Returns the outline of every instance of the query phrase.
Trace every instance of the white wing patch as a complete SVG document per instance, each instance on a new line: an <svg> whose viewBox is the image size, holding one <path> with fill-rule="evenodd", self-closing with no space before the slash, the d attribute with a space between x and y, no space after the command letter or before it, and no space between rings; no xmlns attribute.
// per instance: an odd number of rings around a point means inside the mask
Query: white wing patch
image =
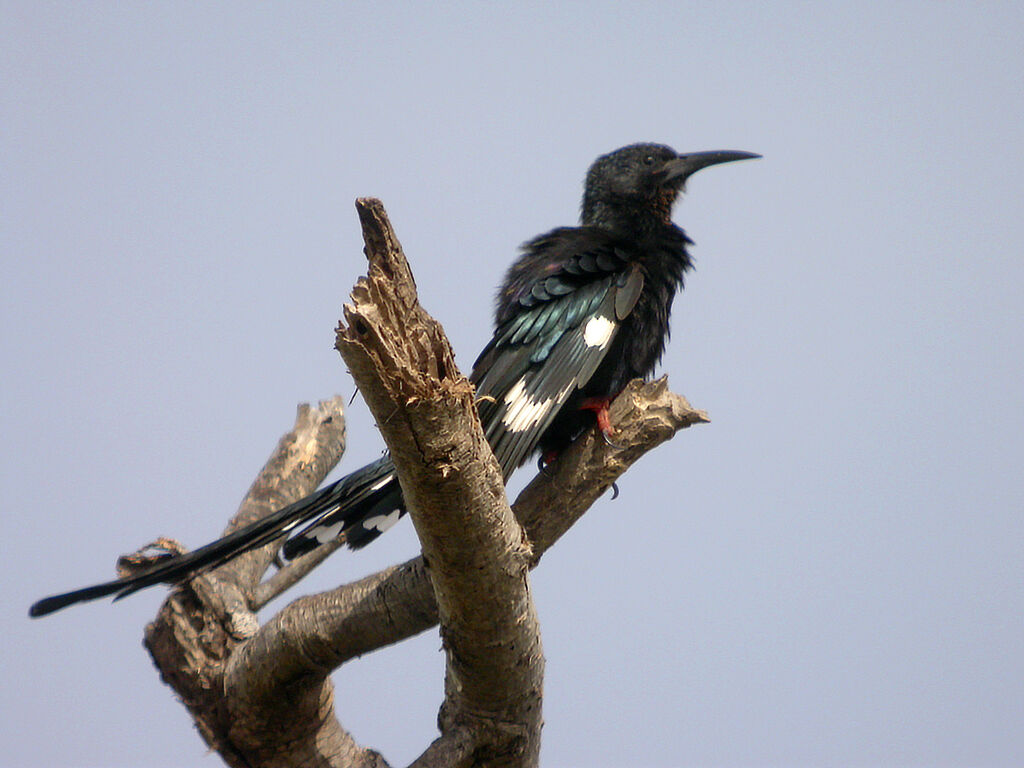
<svg viewBox="0 0 1024 768"><path fill-rule="evenodd" d="M529 430L542 420L554 403L554 398L536 400L525 392L525 378L521 378L503 397L508 409L501 420L510 432L521 432Z"/></svg>
<svg viewBox="0 0 1024 768"><path fill-rule="evenodd" d="M604 316L599 315L591 318L587 323L584 329L583 338L586 344L591 347L603 347L608 343L616 326L616 323Z"/></svg>
<svg viewBox="0 0 1024 768"><path fill-rule="evenodd" d="M368 530L375 529L379 532L382 533L390 528L399 520L401 513L401 509L396 509L385 515L378 515L368 518L363 521L363 527Z"/></svg>

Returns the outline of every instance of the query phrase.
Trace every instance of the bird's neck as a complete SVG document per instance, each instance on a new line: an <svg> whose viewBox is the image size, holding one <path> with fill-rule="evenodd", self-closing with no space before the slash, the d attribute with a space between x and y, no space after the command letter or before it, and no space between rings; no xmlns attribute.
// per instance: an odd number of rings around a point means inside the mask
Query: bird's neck
<svg viewBox="0 0 1024 768"><path fill-rule="evenodd" d="M674 227L671 217L672 200L666 199L663 204L652 205L649 200L640 205L622 201L611 202L598 199L585 199L581 216L581 223L585 226L595 226L632 239L645 239L652 236L656 236Z"/></svg>

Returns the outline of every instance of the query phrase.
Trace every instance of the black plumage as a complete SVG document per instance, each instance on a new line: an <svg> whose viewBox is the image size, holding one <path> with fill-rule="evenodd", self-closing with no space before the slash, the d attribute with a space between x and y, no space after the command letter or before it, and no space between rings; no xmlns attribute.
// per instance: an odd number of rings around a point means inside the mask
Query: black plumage
<svg viewBox="0 0 1024 768"><path fill-rule="evenodd" d="M580 226L555 229L524 244L522 256L510 267L497 297L494 334L474 365L470 378L476 387L482 426L506 479L539 448L547 456L562 450L579 434L596 423L608 436L607 404L631 379L649 376L662 355L669 336L669 315L674 296L691 264L686 247L692 242L671 220L672 207L690 174L710 165L759 156L744 152L709 152L681 155L661 144L634 144L598 158L587 173ZM393 465L387 456L246 527L192 552L168 557L145 573L40 600L29 611L37 617L81 601L112 594L121 597L155 583L180 581L306 525L283 545L284 556L292 558L340 535L355 549L366 545L398 520L406 511Z"/></svg>

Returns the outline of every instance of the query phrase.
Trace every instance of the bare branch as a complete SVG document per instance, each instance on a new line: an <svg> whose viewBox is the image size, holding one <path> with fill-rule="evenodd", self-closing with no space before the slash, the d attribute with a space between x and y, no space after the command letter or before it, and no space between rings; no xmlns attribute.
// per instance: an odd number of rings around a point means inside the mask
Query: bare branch
<svg viewBox="0 0 1024 768"><path fill-rule="evenodd" d="M404 639L438 624L437 610L430 584L420 557L332 591L297 599L268 622L251 641L239 648L227 665L227 685L239 699L257 695L248 693L249 680L257 674L272 676L278 693L289 690L296 684L323 679L342 662L386 645L382 638Z"/></svg>
<svg viewBox="0 0 1024 768"><path fill-rule="evenodd" d="M240 706L225 686L225 669L234 652L256 631L256 620L249 610L252 589L273 555L270 546L199 577L173 591L146 632L146 645L165 682L177 692L193 717L204 740L232 767L300 765L379 767L387 765L377 753L360 748L333 717L333 688L325 678L275 700L264 699L262 707ZM320 403L319 408L300 407L294 430L284 436L255 482L229 528L251 522L275 508L312 492L341 456L344 431L341 397ZM253 674L249 687L259 687L261 678Z"/></svg>
<svg viewBox="0 0 1024 768"><path fill-rule="evenodd" d="M539 752L540 712L543 665L539 627L528 587L529 546L505 498L502 476L483 434L474 403L472 386L458 373L450 346L439 324L419 306L411 272L379 200L357 200L370 267L369 276L358 283L345 310L345 324L338 328L337 344L390 449L421 544L438 605L447 659L449 681L441 733L457 727L470 727L480 751L518 754L512 765L535 765Z"/></svg>
<svg viewBox="0 0 1024 768"><path fill-rule="evenodd" d="M345 436L343 410L344 400L340 395L329 401L322 401L316 409L300 404L294 430L283 437L274 453L256 478L239 510L226 528L226 533L258 520L270 513L304 497L314 491L340 459L345 449ZM275 541L231 561L216 572L223 578L235 582L248 593L252 591L276 556L281 542Z"/></svg>
<svg viewBox="0 0 1024 768"><path fill-rule="evenodd" d="M284 667L289 673L281 679L282 685L309 674L323 673L368 652L399 642L434 626L438 620L437 606L422 557L336 589L304 598L286 608L260 631L266 638L259 653L245 662L255 667ZM583 436L522 491L512 508L532 543L533 565L635 461L685 427L708 421L706 414L691 408L684 398L669 391L665 378L654 382L632 382L611 406L611 421L616 430L615 446L608 446L596 432ZM288 614L299 611L307 618L301 622Z"/></svg>
<svg viewBox="0 0 1024 768"><path fill-rule="evenodd" d="M271 601L289 589L310 573L333 553L346 544L343 537L337 537L288 563L267 579L256 586L251 602L254 611L258 611L264 607Z"/></svg>
<svg viewBox="0 0 1024 768"><path fill-rule="evenodd" d="M469 765L476 745L476 740L471 729L464 727L455 727L436 739L408 768L458 768Z"/></svg>
<svg viewBox="0 0 1024 768"><path fill-rule="evenodd" d="M535 561L551 547L622 474L646 453L673 437L677 431L693 425L710 421L706 413L692 408L685 398L668 390L667 376L651 382L632 381L611 405L610 418L615 431L614 446L608 445L596 429L582 436L554 464L541 473L521 492L513 507L533 543Z"/></svg>
<svg viewBox="0 0 1024 768"><path fill-rule="evenodd" d="M370 276L357 284L337 341L390 446L426 555L331 591L296 600L260 629L253 612L303 577L336 547L322 547L258 584L274 556L276 543L252 552L174 591L147 632L147 644L164 678L182 696L204 738L231 766L387 766L379 753L359 747L334 717L330 672L344 661L431 628L442 616L442 634L448 657L440 736L414 764L418 768L446 765L535 765L539 747L542 657L526 572L634 460L684 427L707 419L661 382L631 384L611 407L616 447L586 434L526 488L510 514L498 469L482 436L469 384L459 375L442 328L419 307L410 270L378 201L360 201L358 206L371 263ZM284 437L228 529L248 523L314 489L340 455L343 432L340 398L316 410L301 408L295 430Z"/></svg>

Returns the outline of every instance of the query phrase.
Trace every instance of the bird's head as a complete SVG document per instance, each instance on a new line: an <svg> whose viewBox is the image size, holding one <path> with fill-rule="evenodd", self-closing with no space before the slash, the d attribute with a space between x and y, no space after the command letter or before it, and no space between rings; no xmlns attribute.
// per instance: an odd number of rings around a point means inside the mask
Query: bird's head
<svg viewBox="0 0 1024 768"><path fill-rule="evenodd" d="M591 165L586 178L582 210L582 223L601 226L614 226L623 218L633 221L652 219L662 223L669 223L673 204L684 188L687 179L698 170L715 164L761 157L753 153L738 151L716 151L680 154L668 146L650 143L641 143L627 146L600 157Z"/></svg>

